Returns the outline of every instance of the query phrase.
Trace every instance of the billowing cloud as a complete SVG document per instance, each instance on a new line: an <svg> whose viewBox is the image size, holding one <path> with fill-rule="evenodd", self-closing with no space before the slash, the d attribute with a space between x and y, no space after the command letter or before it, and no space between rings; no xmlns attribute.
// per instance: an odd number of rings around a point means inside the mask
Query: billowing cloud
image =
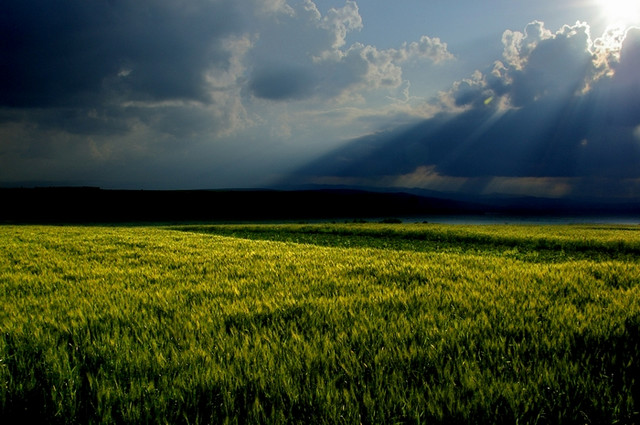
<svg viewBox="0 0 640 425"><path fill-rule="evenodd" d="M468 78L456 82L448 92L442 94L437 101L443 112L426 121L361 138L300 170L296 177L313 183L318 176L330 177L335 181L357 179L369 186L408 187L447 191L459 191L479 194L496 193L556 197L589 195L592 189L606 185L626 185L626 192L619 187L609 192L611 196L639 196L637 182L640 177L640 145L636 136L640 125L640 29L629 29L615 44L608 40L607 60L602 59L602 42L591 41L589 27L582 23L563 27L555 33L548 31L541 22L532 22L523 33L508 31L503 35L504 53L486 72L477 71Z"/></svg>
<svg viewBox="0 0 640 425"><path fill-rule="evenodd" d="M349 40L364 27L357 2L346 0L341 6L320 10L313 0L196 0L185 3L166 0L87 2L72 0L53 5L48 2L7 0L0 7L0 182L45 180L86 182L107 180L110 172L120 181L128 174L131 181L164 181L172 185L176 174L186 175L199 166L201 175L223 175L222 165L241 160L248 168L261 169L253 162L265 159L261 152L276 152L280 137L306 137L323 124L323 115L340 101L345 108L357 102L362 108L353 117L345 116L335 128L345 128L364 115L380 115L379 105L367 104L366 95L382 93L389 95L410 85L402 76L402 65L427 62L438 63L452 58L445 43L429 36L403 43L396 49L383 49ZM293 101L304 104L289 111L287 105ZM199 188L200 183L194 179L190 184Z"/></svg>
<svg viewBox="0 0 640 425"><path fill-rule="evenodd" d="M330 32L333 36L333 40L330 46L334 49L338 49L346 44L346 36L348 32L362 29L363 26L362 19L359 13L358 7L355 1L347 0L344 7L339 9L331 8L325 17L321 21L320 26ZM308 8L314 7L311 2L307 1Z"/></svg>
<svg viewBox="0 0 640 425"><path fill-rule="evenodd" d="M72 0L54 4L29 0L5 0L0 9L0 183L25 181L72 182L130 182L146 187L209 187L263 184L268 173L284 173L300 162L341 144L341 140L372 134L316 161L305 170L308 176L332 180L482 191L484 187L514 190L519 182L533 190L561 193L567 188L587 187L581 176L592 175L592 182L637 181L640 97L637 69L640 65L640 30L611 31L593 40L588 25L579 23L551 31L540 22L533 22L522 31L506 31L502 38L502 53L486 60L490 67L470 73L435 98L434 74L450 83L448 72L469 62L455 59L444 39L425 35L380 46L365 37L364 3L346 0L330 7L313 0L195 0L188 2L157 0L91 2ZM416 116L433 118L415 125ZM433 34L428 24L418 34ZM375 132L386 124L397 128ZM261 172L263 180L251 180Z"/></svg>
<svg viewBox="0 0 640 425"><path fill-rule="evenodd" d="M332 8L323 16L312 0L306 0L290 7L291 13L280 18L278 26L267 28L261 32L253 54L253 70L249 84L250 93L256 97L275 101L308 99L313 97L324 99L358 97L360 93L381 89L397 89L403 83L402 64L409 61L429 61L437 63L452 59L453 55L447 50L447 45L439 39L422 36L419 41L406 42L397 49L382 49L356 42L348 46L347 35L363 28L363 22L356 2L347 0L342 8Z"/></svg>
<svg viewBox="0 0 640 425"><path fill-rule="evenodd" d="M535 21L526 26L524 33L509 30L504 33L502 39L504 47L503 58L494 62L492 68L485 72L477 71L471 78L455 83L452 89L444 98L449 99L448 104L460 107L484 103L488 100L503 100L492 105L520 107L550 96L559 97L572 96L585 90L604 74L601 69L602 65L590 36L590 27L584 23L577 23L572 26L565 25L558 31L554 33L545 28L543 22Z"/></svg>
<svg viewBox="0 0 640 425"><path fill-rule="evenodd" d="M537 39L529 43L535 46L527 55L520 55L519 60L524 62L520 69L515 68L512 74L512 89L510 94L511 102L514 106L521 106L546 96L555 95L565 96L573 94L583 89L586 83L586 78L593 74L593 55L589 50L589 41L588 26L584 24L577 24L573 26L565 26L551 37L545 38L541 24ZM527 42L527 36L523 41Z"/></svg>
<svg viewBox="0 0 640 425"><path fill-rule="evenodd" d="M469 78L454 83L452 89L441 96L441 103L451 109L487 105L507 107L523 107L539 100L545 101L552 97L559 99L588 95L592 88L597 92L599 85L619 84L626 80L630 83L637 80L638 29L632 28L624 32L611 31L593 41L590 34L590 27L585 23L577 23L572 26L566 25L554 33L545 28L542 22L535 21L528 25L523 33L509 30L504 32L502 40L504 47L503 58L495 61L492 67L485 72L477 71ZM623 98L632 98L626 94Z"/></svg>

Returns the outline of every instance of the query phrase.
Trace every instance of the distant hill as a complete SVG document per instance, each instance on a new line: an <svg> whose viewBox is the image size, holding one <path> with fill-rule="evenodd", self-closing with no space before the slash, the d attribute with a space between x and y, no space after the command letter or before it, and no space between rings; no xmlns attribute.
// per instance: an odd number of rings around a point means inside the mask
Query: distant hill
<svg viewBox="0 0 640 425"><path fill-rule="evenodd" d="M302 190L290 191L268 190L187 190L183 191L107 190L90 187L74 188L70 187L58 188L0 189L3 207L0 211L0 220L34 222L105 222L148 221L307 219L354 217L370 217L394 215L435 214L449 214L466 208L455 201L434 199L404 193L377 193L353 190Z"/></svg>
<svg viewBox="0 0 640 425"><path fill-rule="evenodd" d="M617 203L605 204L549 199L505 197L466 197L448 198L428 196L418 190L414 193L320 188L300 190L195 190L173 191L121 190L108 190L92 187L51 187L47 188L22 188L0 189L2 204L0 211L0 221L9 222L75 223L79 222L240 221L367 218L467 214L528 214L532 215L551 214L640 214L640 203Z"/></svg>

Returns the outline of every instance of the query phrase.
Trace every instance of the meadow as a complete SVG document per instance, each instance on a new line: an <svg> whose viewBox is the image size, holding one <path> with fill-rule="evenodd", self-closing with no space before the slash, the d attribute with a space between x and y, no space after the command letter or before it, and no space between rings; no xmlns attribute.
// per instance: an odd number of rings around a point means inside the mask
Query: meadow
<svg viewBox="0 0 640 425"><path fill-rule="evenodd" d="M252 424L256 423L373 424L630 424L640 422L640 226L482 226L366 223L344 224L118 226L0 226L0 416L3 424L34 422L57 424Z"/></svg>

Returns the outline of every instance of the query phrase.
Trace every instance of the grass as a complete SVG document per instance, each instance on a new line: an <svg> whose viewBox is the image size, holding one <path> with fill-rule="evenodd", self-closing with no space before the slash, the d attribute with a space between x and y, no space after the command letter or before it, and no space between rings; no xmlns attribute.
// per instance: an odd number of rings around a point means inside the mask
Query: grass
<svg viewBox="0 0 640 425"><path fill-rule="evenodd" d="M468 226L373 224L323 224L319 225L242 225L147 227L0 226L0 414L5 424L32 420L48 423L329 423L487 423L639 423L640 289L640 227L631 226Z"/></svg>

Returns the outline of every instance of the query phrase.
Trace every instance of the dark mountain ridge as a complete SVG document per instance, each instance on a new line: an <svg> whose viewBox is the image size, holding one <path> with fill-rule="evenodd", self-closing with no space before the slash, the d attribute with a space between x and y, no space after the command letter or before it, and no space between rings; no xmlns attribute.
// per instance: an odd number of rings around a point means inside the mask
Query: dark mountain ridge
<svg viewBox="0 0 640 425"><path fill-rule="evenodd" d="M46 188L12 188L0 189L0 197L3 206L0 210L0 222L30 223L149 222L289 220L369 218L469 214L574 215L634 215L640 217L640 202L614 202L602 203L564 199L548 199L525 197L436 196L420 191L380 191L339 188L309 188L301 190L274 190L262 189L240 190L192 190L160 191L138 190L107 190L94 187L50 187Z"/></svg>

